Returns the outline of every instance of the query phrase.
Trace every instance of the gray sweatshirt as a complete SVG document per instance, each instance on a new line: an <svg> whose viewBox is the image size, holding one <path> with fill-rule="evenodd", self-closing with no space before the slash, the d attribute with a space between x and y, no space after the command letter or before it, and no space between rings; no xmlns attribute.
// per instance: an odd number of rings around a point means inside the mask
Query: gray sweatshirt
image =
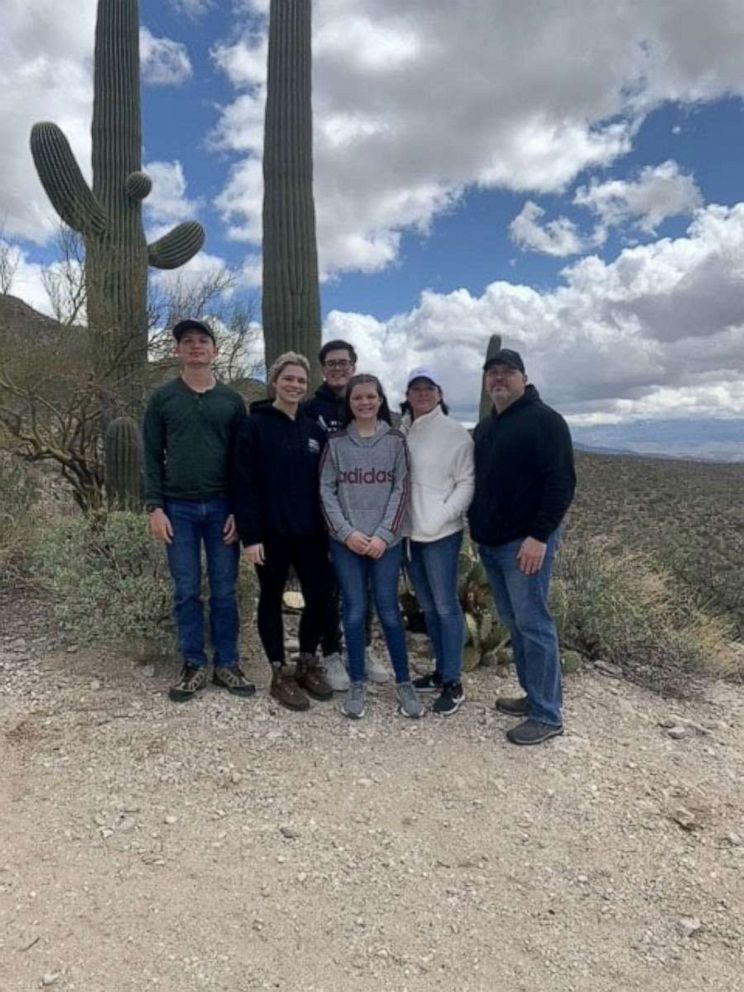
<svg viewBox="0 0 744 992"><path fill-rule="evenodd" d="M355 529L370 537L378 536L390 547L400 540L400 531L409 504L409 470L407 446L402 434L380 420L372 437L360 437L353 422L343 432L330 436L322 456L320 472L320 491L323 510L330 536L343 544Z"/></svg>

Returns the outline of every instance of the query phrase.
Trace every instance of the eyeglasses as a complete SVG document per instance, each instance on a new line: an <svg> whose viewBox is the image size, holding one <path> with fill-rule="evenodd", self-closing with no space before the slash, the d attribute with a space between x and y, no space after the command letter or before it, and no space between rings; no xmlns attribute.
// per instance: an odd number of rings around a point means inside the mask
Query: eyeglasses
<svg viewBox="0 0 744 992"><path fill-rule="evenodd" d="M349 360L329 360L324 363L324 368L331 369L346 370L352 367L353 363Z"/></svg>

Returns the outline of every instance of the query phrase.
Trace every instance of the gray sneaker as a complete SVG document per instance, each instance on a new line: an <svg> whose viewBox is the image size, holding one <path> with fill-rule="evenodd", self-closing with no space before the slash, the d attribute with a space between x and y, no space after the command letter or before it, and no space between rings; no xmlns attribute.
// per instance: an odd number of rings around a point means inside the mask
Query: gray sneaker
<svg viewBox="0 0 744 992"><path fill-rule="evenodd" d="M425 710L419 699L417 694L410 681L409 682L399 683L396 687L396 694L398 702L398 710L403 716L414 719L420 718L425 715Z"/></svg>
<svg viewBox="0 0 744 992"><path fill-rule="evenodd" d="M367 646L365 654L365 669L368 680L378 684L383 684L388 682L390 678L390 669L377 654L371 646Z"/></svg>
<svg viewBox="0 0 744 992"><path fill-rule="evenodd" d="M347 671L340 654L337 651L331 654L323 656L322 663L325 670L325 675L326 681L330 687L335 692L346 691L349 687L350 683Z"/></svg>
<svg viewBox="0 0 744 992"><path fill-rule="evenodd" d="M364 715L366 690L364 682L352 682L347 690L345 698L341 708L341 712L350 719L359 719Z"/></svg>

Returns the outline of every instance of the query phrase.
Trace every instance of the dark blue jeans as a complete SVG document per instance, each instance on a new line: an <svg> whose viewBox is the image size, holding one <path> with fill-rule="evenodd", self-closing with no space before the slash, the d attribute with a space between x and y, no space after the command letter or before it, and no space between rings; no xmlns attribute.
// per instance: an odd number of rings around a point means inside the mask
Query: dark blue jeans
<svg viewBox="0 0 744 992"><path fill-rule="evenodd" d="M359 682L365 680L365 630L368 607L368 591L370 585L397 683L409 681L408 658L402 617L398 601L398 579L400 570L402 543L389 547L380 559L374 559L357 554L335 540L330 540L331 556L342 592L342 613L348 660L349 675L352 681Z"/></svg>
<svg viewBox="0 0 744 992"><path fill-rule="evenodd" d="M226 499L219 498L205 501L166 500L164 510L172 525L174 534L172 543L166 546L169 567L174 586L174 616L177 628L180 652L185 662L195 666L205 666L207 662L204 646L204 621L201 594L201 546L205 547L210 593L210 633L215 666L235 667L238 662L238 614L236 594L239 554L239 544L224 545L223 530L229 511Z"/></svg>
<svg viewBox="0 0 744 992"><path fill-rule="evenodd" d="M479 552L485 568L499 617L510 634L516 670L520 685L528 697L531 717L541 722L557 726L562 724L562 698L559 650L556 628L548 604L549 587L552 568L559 541L559 535L557 531L550 536L543 565L537 575L527 576L521 572L516 556L523 539L495 547L480 545Z"/></svg>
<svg viewBox="0 0 744 992"><path fill-rule="evenodd" d="M464 640L464 621L457 593L458 577L458 560L462 539L462 530L436 541L424 542L410 541L410 559L406 565L419 604L424 614L428 634L432 644L437 672L444 683L458 681L461 673L462 651Z"/></svg>

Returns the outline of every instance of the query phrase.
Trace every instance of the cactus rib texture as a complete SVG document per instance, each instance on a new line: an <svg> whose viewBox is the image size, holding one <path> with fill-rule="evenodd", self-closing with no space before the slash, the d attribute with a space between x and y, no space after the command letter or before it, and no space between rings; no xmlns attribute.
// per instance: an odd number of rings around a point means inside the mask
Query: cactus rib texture
<svg viewBox="0 0 744 992"><path fill-rule="evenodd" d="M321 330L315 216L313 192L311 72L311 0L271 0L270 11L267 90L264 142L263 265L262 313L267 367L282 351L293 350L314 357L320 346Z"/></svg>
<svg viewBox="0 0 744 992"><path fill-rule="evenodd" d="M193 222L184 222L148 247L149 264L153 267L161 269L173 269L182 266L201 249L204 241L204 231L200 224Z"/></svg>
<svg viewBox="0 0 744 992"><path fill-rule="evenodd" d="M63 221L75 231L93 236L103 234L109 222L106 212L90 190L75 159L67 138L58 126L49 122L40 122L33 126L31 134L31 151L38 174L53 206Z"/></svg>
<svg viewBox="0 0 744 992"><path fill-rule="evenodd" d="M141 433L136 422L128 417L119 417L109 422L104 435L105 472L106 490L109 508L119 510L137 510L141 506L143 487L143 449Z"/></svg>

